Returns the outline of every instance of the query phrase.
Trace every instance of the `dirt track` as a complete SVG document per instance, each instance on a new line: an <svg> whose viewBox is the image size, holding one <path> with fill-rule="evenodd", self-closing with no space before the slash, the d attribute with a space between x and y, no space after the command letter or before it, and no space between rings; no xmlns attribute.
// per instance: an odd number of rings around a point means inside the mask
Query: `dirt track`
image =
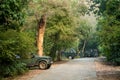
<svg viewBox="0 0 120 80"><path fill-rule="evenodd" d="M96 71L95 69L94 58L78 58L80 59L75 59L68 62L64 64L62 64L56 67L51 67L51 69L45 71L31 79L29 80L97 80Z"/></svg>
<svg viewBox="0 0 120 80"><path fill-rule="evenodd" d="M13 78L9 78L4 80L32 80L30 79L35 80L50 80L50 79L54 80L58 80L62 79L63 80L68 80L66 79L71 80L120 80L120 66L114 66L106 64L104 61L101 61L101 58L93 59L95 58L81 58L83 59L78 59L67 61L65 61L55 62L50 69L46 70L40 70L37 68L33 68L33 70L31 70L27 73L24 73L26 74ZM92 73L93 75L90 74ZM45 77L40 77L43 76ZM89 79L92 78L94 79ZM91 72L92 71L94 72ZM57 77L54 77L55 76ZM43 78L45 79L42 79Z"/></svg>

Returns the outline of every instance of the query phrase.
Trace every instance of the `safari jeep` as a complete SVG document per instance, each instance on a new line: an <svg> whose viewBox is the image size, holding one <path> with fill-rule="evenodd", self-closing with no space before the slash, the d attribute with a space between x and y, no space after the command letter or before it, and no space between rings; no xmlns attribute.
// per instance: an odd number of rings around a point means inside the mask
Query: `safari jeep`
<svg viewBox="0 0 120 80"><path fill-rule="evenodd" d="M36 55L35 55L30 58L24 61L27 65L28 69L29 68L37 66L40 68L38 69L46 70L44 69L48 69L52 66L51 65L53 62L51 57L47 56L40 57Z"/></svg>

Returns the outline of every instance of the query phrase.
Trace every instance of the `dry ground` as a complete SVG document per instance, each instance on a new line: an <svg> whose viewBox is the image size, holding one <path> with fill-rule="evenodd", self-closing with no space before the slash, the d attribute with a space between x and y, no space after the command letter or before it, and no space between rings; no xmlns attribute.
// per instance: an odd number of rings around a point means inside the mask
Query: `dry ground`
<svg viewBox="0 0 120 80"><path fill-rule="evenodd" d="M115 66L111 65L106 62L105 62L104 58L99 58L95 60L96 68L96 69L98 80L120 80L120 66Z"/></svg>

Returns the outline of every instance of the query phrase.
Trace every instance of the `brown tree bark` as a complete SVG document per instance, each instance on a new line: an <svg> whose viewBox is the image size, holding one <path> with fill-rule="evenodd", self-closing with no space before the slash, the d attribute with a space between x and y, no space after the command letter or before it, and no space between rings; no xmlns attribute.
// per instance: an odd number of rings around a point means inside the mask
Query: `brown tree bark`
<svg viewBox="0 0 120 80"><path fill-rule="evenodd" d="M58 51L57 54L57 61L61 61L62 60L61 57L61 51Z"/></svg>
<svg viewBox="0 0 120 80"><path fill-rule="evenodd" d="M38 54L39 56L43 56L43 46L44 36L46 23L46 15L42 15L39 21L38 22L38 29L37 40Z"/></svg>
<svg viewBox="0 0 120 80"><path fill-rule="evenodd" d="M82 53L84 57L84 55L85 49L87 41L88 40L84 40L83 48L82 49Z"/></svg>

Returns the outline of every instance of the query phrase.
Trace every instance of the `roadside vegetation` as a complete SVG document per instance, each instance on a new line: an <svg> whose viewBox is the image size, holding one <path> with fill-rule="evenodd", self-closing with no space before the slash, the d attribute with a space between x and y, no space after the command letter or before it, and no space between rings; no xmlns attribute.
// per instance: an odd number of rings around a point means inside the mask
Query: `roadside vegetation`
<svg viewBox="0 0 120 80"><path fill-rule="evenodd" d="M99 38L98 37L99 41L99 45L98 47L100 52L105 56L106 56L107 60L110 62L111 62L116 65L120 65L120 47L119 49L120 45L120 33L119 35L120 31L120 13L119 15L120 11L120 0L94 0L93 3L94 3L91 7L91 8L95 14L96 13L98 15L99 15L97 27L97 30ZM96 9L94 8L99 8L99 10L94 10ZM95 6L97 5L99 4L99 6L97 7Z"/></svg>

